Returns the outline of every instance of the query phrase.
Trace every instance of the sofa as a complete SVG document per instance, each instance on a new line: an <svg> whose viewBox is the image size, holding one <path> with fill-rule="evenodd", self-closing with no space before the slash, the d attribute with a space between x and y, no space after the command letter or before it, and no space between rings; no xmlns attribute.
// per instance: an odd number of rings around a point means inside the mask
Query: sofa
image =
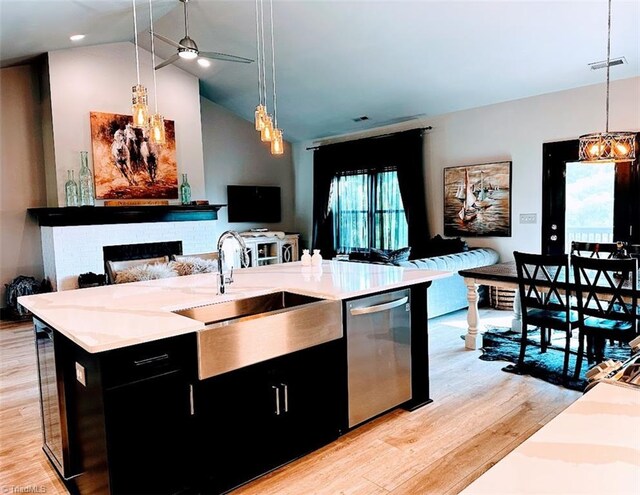
<svg viewBox="0 0 640 495"><path fill-rule="evenodd" d="M444 271L450 271L455 273L450 277L434 280L427 292L427 302L428 318L432 318L468 307L467 294L467 289L463 279L457 272L464 269L469 269L498 263L499 257L498 253L490 248L473 248L466 251L412 260L395 262L395 265L407 268Z"/></svg>
<svg viewBox="0 0 640 495"><path fill-rule="evenodd" d="M373 263L378 264L389 264L406 268L445 271L453 271L453 276L442 279L434 280L427 292L428 317L432 318L468 307L466 286L458 271L495 264L499 262L499 254L491 248L469 248L466 241L459 238L445 238L437 235L428 240L423 252L424 257L410 260L411 248L407 247L395 250L375 249L356 249L349 253L349 261ZM486 288L481 287L479 291L480 303L484 301Z"/></svg>

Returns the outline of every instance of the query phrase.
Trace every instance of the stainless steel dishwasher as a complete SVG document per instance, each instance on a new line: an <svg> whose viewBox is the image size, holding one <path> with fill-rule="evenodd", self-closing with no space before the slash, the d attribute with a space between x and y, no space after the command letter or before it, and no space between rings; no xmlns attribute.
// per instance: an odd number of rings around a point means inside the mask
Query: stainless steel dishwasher
<svg viewBox="0 0 640 495"><path fill-rule="evenodd" d="M412 398L411 381L411 336L410 289L396 291L353 300L346 302L348 376L349 428L403 403Z"/></svg>

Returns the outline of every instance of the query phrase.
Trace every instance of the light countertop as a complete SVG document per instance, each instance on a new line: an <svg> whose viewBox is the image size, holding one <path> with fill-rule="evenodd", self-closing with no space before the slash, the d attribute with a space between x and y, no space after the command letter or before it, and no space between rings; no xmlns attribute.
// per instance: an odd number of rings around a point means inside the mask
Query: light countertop
<svg viewBox="0 0 640 495"><path fill-rule="evenodd" d="M234 271L234 283L228 286L226 295L217 295L217 274L203 274L35 295L19 297L19 303L35 315L89 352L95 353L196 331L203 327L203 323L172 313L172 311L283 290L320 298L340 300L422 283L449 276L450 272L424 270L363 263L324 261L321 267L302 266L300 262L273 265L242 269Z"/></svg>
<svg viewBox="0 0 640 495"><path fill-rule="evenodd" d="M599 383L461 492L465 495L478 494L637 494L640 488L640 388L611 383Z"/></svg>

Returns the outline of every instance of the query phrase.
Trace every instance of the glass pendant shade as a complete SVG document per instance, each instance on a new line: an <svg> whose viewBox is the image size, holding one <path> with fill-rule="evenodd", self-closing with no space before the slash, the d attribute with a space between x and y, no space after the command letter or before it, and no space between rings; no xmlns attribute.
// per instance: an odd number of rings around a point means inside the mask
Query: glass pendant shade
<svg viewBox="0 0 640 495"><path fill-rule="evenodd" d="M261 142L271 142L273 135L273 125L271 117L268 115L266 115L264 121L264 126L261 132Z"/></svg>
<svg viewBox="0 0 640 495"><path fill-rule="evenodd" d="M151 141L157 144L165 144L165 129L164 120L162 115L158 113L155 114L150 117L150 135Z"/></svg>
<svg viewBox="0 0 640 495"><path fill-rule="evenodd" d="M282 130L275 128L273 132L271 143L271 155L282 155L284 152L283 141Z"/></svg>
<svg viewBox="0 0 640 495"><path fill-rule="evenodd" d="M149 114L147 100L147 91L145 87L139 84L132 87L132 105L133 127L140 128L146 128L149 124Z"/></svg>
<svg viewBox="0 0 640 495"><path fill-rule="evenodd" d="M258 131L262 131L263 127L264 129L265 122L264 120L266 115L267 115L265 106L260 104L256 107L255 114L255 129Z"/></svg>
<svg viewBox="0 0 640 495"><path fill-rule="evenodd" d="M635 149L636 145L635 140L635 134L630 132L607 132L603 133L595 133L581 136L579 139L579 160L585 162L617 162L633 160L636 156Z"/></svg>

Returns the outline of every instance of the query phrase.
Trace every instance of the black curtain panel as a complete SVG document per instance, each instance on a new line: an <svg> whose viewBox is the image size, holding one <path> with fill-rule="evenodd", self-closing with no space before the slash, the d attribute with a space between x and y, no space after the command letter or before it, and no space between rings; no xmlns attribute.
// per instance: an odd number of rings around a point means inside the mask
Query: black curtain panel
<svg viewBox="0 0 640 495"><path fill-rule="evenodd" d="M329 207L330 190L332 179L337 175L352 171L368 171L390 167L397 169L399 184L408 224L408 236L413 258L422 257L426 252L426 245L430 236L428 230L423 163L423 129L416 129L383 136L368 138L323 146L314 151L314 196L313 219L313 247L334 256L333 219Z"/></svg>

